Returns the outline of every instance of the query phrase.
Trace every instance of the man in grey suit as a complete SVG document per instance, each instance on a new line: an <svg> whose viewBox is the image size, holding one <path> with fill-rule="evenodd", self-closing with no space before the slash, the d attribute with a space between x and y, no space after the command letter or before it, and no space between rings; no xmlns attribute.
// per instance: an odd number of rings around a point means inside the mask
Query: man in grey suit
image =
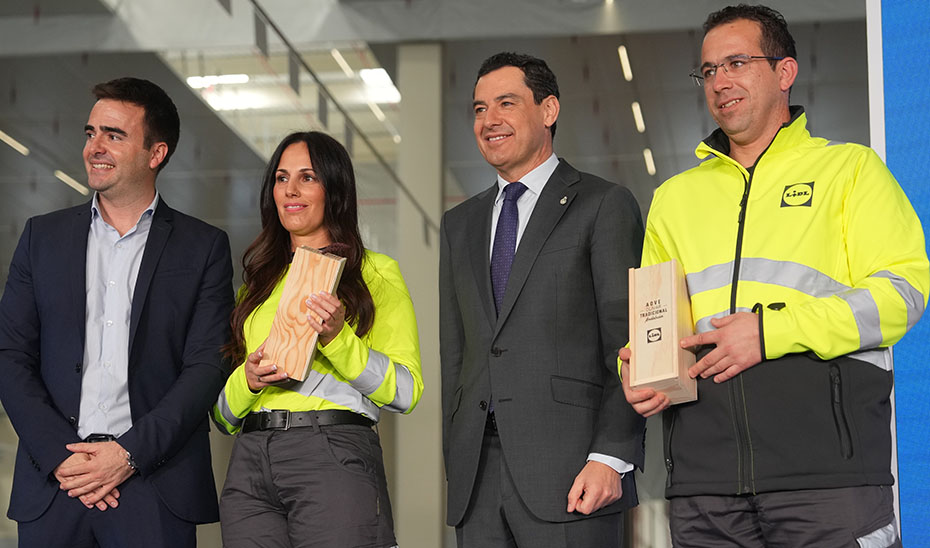
<svg viewBox="0 0 930 548"><path fill-rule="evenodd" d="M441 230L440 298L444 454L448 485L448 524L455 526L459 548L531 547L548 548L621 546L622 540L622 511L637 504L632 469L643 465L643 421L626 402L616 373L616 350L627 342L627 268L638 265L644 231L638 207L629 190L573 168L552 153L559 106L557 80L544 61L526 55L499 53L483 62L474 90L475 136L482 155L498 172L497 184L444 214Z"/></svg>

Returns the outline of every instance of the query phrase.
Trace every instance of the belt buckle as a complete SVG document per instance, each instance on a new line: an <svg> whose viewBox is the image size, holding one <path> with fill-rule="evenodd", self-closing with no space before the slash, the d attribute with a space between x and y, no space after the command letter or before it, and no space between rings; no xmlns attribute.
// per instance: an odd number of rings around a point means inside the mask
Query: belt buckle
<svg viewBox="0 0 930 548"><path fill-rule="evenodd" d="M100 433L90 433L83 441L86 443L92 443L112 441L116 440L115 436L110 434Z"/></svg>
<svg viewBox="0 0 930 548"><path fill-rule="evenodd" d="M270 429L275 430L288 430L290 427L291 417L291 413L289 410L281 409L277 409L266 412L264 415L265 419L266 417L264 430ZM281 424L281 419L283 416L283 427Z"/></svg>

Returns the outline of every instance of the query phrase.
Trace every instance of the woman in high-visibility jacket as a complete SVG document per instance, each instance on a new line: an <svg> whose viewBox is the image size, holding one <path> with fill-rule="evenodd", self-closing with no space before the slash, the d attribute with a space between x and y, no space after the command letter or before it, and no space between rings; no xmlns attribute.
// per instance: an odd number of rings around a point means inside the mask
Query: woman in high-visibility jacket
<svg viewBox="0 0 930 548"><path fill-rule="evenodd" d="M292 133L279 144L266 170L260 196L262 231L243 256L244 281L232 319L234 341L228 347L238 366L230 376L214 408L214 420L229 433L238 433L220 503L223 546L290 545L387 547L396 545L378 434L373 430L382 409L408 414L418 402L423 389L416 322L412 304L396 260L363 248L358 229L355 179L348 153L337 141L319 132ZM336 297L324 292L307 296L306 307L320 318L308 314L308 322L319 334L316 354L306 380L298 383L273 364L261 365L263 344L270 331L293 253L299 245L331 251L347 258Z"/></svg>

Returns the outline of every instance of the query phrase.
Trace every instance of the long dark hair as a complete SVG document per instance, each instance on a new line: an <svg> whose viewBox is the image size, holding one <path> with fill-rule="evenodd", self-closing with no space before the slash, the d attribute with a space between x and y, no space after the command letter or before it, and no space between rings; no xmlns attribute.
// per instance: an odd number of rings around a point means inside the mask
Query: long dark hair
<svg viewBox="0 0 930 548"><path fill-rule="evenodd" d="M346 306L346 321L356 326L357 335L362 336L369 331L373 323L375 311L372 297L361 273L365 250L358 229L356 187L354 171L347 151L338 141L321 132L312 131L293 133L284 138L274 152L265 170L260 196L261 232L245 251L242 262L245 287L232 314L231 321L233 339L225 350L237 366L245 359L246 351L244 327L248 315L267 299L284 274L292 255L290 234L280 222L273 194L279 162L285 149L295 143L306 143L314 173L321 180L325 193L324 222L333 243L341 244L339 255L345 256L346 262L337 293Z"/></svg>

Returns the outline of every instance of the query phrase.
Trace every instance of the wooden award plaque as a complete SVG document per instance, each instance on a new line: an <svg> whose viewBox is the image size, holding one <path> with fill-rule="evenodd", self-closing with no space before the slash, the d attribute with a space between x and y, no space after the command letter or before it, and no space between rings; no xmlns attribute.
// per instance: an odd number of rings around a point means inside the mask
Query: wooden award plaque
<svg viewBox="0 0 930 548"><path fill-rule="evenodd" d="M688 369L695 364L695 354L679 347L681 338L694 334L690 303L686 282L682 269L676 259L670 261L629 271L629 311L631 360L630 365L630 386L637 388L652 388L667 395L673 404L697 400L697 381L688 376Z"/></svg>
<svg viewBox="0 0 930 548"><path fill-rule="evenodd" d="M334 294L342 273L345 262L345 258L330 254L324 254L312 248L302 246L296 249L266 345L261 365L273 363L287 372L290 378L300 381L305 380L314 356L319 334L310 326L306 316L309 310L305 301L312 294L322 291Z"/></svg>

